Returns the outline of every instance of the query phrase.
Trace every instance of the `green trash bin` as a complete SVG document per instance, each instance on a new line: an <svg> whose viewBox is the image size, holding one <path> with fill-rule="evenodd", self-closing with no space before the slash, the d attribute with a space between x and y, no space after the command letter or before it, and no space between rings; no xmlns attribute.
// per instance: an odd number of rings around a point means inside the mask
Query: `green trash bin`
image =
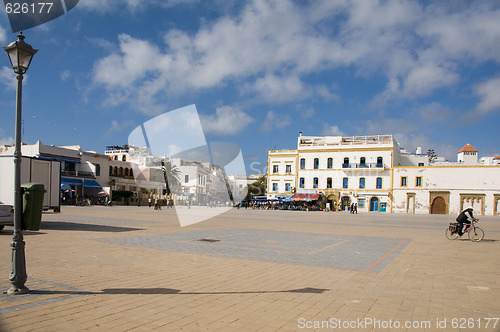
<svg viewBox="0 0 500 332"><path fill-rule="evenodd" d="M22 229L36 231L40 230L43 206L44 195L45 193L44 185L39 183L26 183L21 185L23 192L23 208Z"/></svg>

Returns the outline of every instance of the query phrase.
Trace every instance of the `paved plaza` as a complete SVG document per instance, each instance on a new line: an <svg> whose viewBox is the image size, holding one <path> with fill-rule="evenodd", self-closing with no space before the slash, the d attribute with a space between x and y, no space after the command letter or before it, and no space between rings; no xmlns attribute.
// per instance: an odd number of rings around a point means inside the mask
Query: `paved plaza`
<svg viewBox="0 0 500 332"><path fill-rule="evenodd" d="M454 216L369 213L354 215L343 212L270 211L265 210L235 209L200 223L180 228L174 209L157 211L147 207L72 207L63 207L62 213L44 213L41 231L25 233L29 295L16 296L0 295L0 331L285 331L428 330L500 331L500 217L481 217L479 224L485 231L485 239L477 244L465 239L448 241L443 233ZM0 233L0 245L4 248L0 257L0 288L9 289L11 226Z"/></svg>

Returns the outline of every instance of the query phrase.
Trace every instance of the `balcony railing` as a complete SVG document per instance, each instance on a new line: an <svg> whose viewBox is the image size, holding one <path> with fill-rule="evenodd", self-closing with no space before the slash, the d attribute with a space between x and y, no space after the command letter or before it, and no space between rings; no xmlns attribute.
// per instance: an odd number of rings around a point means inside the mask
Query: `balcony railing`
<svg viewBox="0 0 500 332"><path fill-rule="evenodd" d="M67 176L83 178L88 178L95 179L95 176L93 172L81 171L75 171L61 170L61 175L63 176Z"/></svg>
<svg viewBox="0 0 500 332"><path fill-rule="evenodd" d="M384 169L388 168L385 164L381 163L344 163L343 165L342 163L342 168L351 169Z"/></svg>

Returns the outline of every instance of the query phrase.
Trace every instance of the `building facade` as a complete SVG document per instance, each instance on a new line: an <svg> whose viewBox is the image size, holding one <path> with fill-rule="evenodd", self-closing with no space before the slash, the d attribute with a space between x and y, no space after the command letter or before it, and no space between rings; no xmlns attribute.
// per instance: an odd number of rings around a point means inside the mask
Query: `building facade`
<svg viewBox="0 0 500 332"><path fill-rule="evenodd" d="M409 153L400 147L392 135L358 136L353 137L331 136L304 136L300 133L296 150L272 150L268 152L268 199L281 199L308 202L314 200L334 210L348 210L352 204L357 204L358 211L375 212L420 213L440 213L451 214L458 213L465 206L474 206L479 214L495 215L500 213L499 199L500 193L500 167L493 162L495 157L488 162L478 161L477 150L468 144L457 153L457 162L430 162L427 154L422 154L419 147L415 153Z"/></svg>

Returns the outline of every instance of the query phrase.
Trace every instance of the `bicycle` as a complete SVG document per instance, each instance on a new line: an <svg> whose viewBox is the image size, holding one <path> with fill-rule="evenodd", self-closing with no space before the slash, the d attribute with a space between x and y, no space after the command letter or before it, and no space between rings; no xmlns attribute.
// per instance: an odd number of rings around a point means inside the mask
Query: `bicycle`
<svg viewBox="0 0 500 332"><path fill-rule="evenodd" d="M478 221L478 219L476 219L471 223L466 224L465 223L466 227L463 233L463 234L468 233L468 236L471 241L479 242L480 241L484 238L484 231L480 228L475 225ZM445 232L446 236L449 240L454 240L458 238L459 237L458 233L458 229L459 225L458 222L452 222L448 227Z"/></svg>

